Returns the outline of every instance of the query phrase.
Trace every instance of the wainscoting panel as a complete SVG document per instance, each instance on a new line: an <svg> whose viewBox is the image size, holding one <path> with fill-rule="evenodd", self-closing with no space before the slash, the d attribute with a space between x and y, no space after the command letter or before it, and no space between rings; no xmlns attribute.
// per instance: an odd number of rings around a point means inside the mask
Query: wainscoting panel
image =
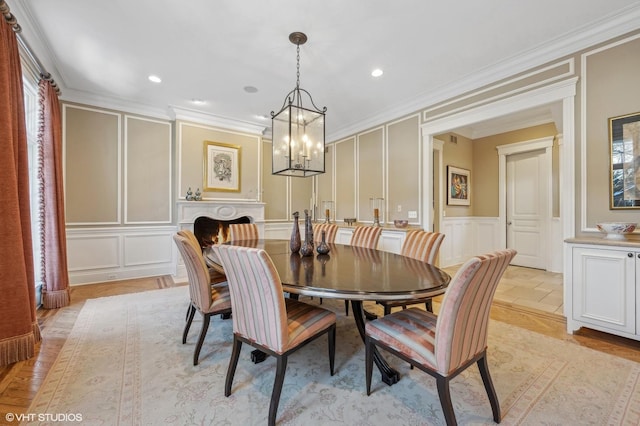
<svg viewBox="0 0 640 426"><path fill-rule="evenodd" d="M71 273L79 271L83 271L112 268L118 267L120 263L119 240L119 235L102 235L88 234L82 235L67 233L67 239L68 261L68 271Z"/></svg>
<svg viewBox="0 0 640 426"><path fill-rule="evenodd" d="M486 253L500 248L499 242L498 223L498 218L470 217L458 217L454 218L443 218L441 225L441 230L445 235L440 251L439 264L440 267L446 267L460 264L464 262L474 255Z"/></svg>
<svg viewBox="0 0 640 426"><path fill-rule="evenodd" d="M77 285L169 274L175 274L177 252L172 237L177 229L173 226L162 226L162 227L100 228L67 229L68 270L71 285Z"/></svg>
<svg viewBox="0 0 640 426"><path fill-rule="evenodd" d="M172 238L174 231L152 234L123 235L124 251L124 266L134 266L172 262L172 246L173 242ZM172 244L167 244L168 240Z"/></svg>
<svg viewBox="0 0 640 426"><path fill-rule="evenodd" d="M499 225L498 218L486 217L458 217L454 218L443 218L441 230L446 235L440 250L439 267L446 267L461 264L473 256L504 248L500 240ZM547 243L548 250L546 262L546 271L563 273L563 252L562 225L559 218L553 218L550 223L551 229Z"/></svg>

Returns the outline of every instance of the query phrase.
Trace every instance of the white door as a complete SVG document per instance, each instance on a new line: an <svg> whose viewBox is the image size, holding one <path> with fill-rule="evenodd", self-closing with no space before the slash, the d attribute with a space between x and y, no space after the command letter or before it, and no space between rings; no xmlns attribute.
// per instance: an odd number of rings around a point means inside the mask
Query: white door
<svg viewBox="0 0 640 426"><path fill-rule="evenodd" d="M543 161L545 150L537 150L507 156L506 163L507 192L506 197L507 214L506 218L507 230L507 247L515 249L518 253L510 264L541 269L546 269L544 258L545 248L544 228L545 224L544 217L547 207L547 187L545 183L547 172Z"/></svg>

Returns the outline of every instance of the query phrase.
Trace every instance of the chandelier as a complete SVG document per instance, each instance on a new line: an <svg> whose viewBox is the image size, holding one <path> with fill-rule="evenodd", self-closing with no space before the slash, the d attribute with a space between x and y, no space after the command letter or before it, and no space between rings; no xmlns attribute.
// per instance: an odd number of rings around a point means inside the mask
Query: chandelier
<svg viewBox="0 0 640 426"><path fill-rule="evenodd" d="M278 113L271 112L272 122L272 174L299 177L305 177L325 173L325 119L326 107L319 109L314 103L310 93L300 87L300 46L307 41L307 36L300 32L294 32L289 35L289 40L297 46L297 62L296 87L286 95L281 109ZM304 107L302 98L303 94L307 97L310 104Z"/></svg>

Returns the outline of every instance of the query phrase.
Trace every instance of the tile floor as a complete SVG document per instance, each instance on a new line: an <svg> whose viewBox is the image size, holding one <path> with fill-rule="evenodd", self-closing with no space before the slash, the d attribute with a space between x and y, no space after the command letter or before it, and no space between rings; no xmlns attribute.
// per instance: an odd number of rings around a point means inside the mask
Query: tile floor
<svg viewBox="0 0 640 426"><path fill-rule="evenodd" d="M563 274L544 271L536 269L516 266L509 266L505 272L498 286L494 299L503 302L522 306L560 315L563 315ZM458 267L443 268L446 271L453 276Z"/></svg>

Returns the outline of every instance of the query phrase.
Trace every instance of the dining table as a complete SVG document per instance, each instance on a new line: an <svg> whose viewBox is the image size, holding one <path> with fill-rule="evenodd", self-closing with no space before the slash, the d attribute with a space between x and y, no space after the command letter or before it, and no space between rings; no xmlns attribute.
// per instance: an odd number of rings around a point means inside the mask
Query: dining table
<svg viewBox="0 0 640 426"><path fill-rule="evenodd" d="M302 256L291 251L289 240L261 239L231 241L224 244L263 249L270 257L280 277L284 291L289 293L291 297L296 298L301 295L322 298L344 299L350 302L354 321L363 342L365 338L365 322L374 316L365 312L363 301L392 301L405 300L409 303L413 300L437 296L444 293L451 279L450 275L434 265L413 258L382 250L330 243L328 254L315 254L311 256ZM373 355L375 363L382 375L382 381L391 386L400 379L399 373L389 365L376 348ZM215 251L208 247L204 252L206 262L211 266L220 266Z"/></svg>

